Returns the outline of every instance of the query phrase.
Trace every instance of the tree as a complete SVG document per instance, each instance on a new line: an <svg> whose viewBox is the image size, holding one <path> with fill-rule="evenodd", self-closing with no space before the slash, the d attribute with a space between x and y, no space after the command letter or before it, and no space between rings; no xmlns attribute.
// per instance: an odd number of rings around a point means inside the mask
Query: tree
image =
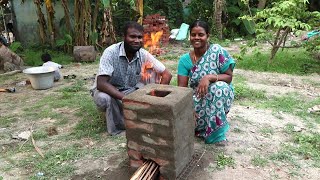
<svg viewBox="0 0 320 180"><path fill-rule="evenodd" d="M41 5L41 1L39 0L34 0L34 4L36 5L36 9L38 17L39 29L40 40L42 44L45 44L46 40L46 22L44 16L43 12L42 14ZM21 2L24 3L24 1Z"/></svg>
<svg viewBox="0 0 320 180"><path fill-rule="evenodd" d="M280 0L280 1L273 3L271 7L264 9L260 11L252 18L249 16L243 16L242 19L254 20L256 23L255 29L256 28L257 39L266 40L272 46L270 59L268 63L271 63L279 49L280 48L287 48L293 46L286 46L285 42L286 42L288 34L292 32L295 34L299 34L303 30L309 30L319 22L320 17L320 13L316 11L312 12L308 11L307 6L308 0Z"/></svg>
<svg viewBox="0 0 320 180"><path fill-rule="evenodd" d="M214 21L215 27L218 34L218 38L221 39L222 39L223 35L223 28L222 21L221 17L222 19L222 14L225 3L225 0L215 0L214 3L214 19L213 17Z"/></svg>
<svg viewBox="0 0 320 180"><path fill-rule="evenodd" d="M258 7L258 9L264 9L266 5L267 1L268 0L259 0Z"/></svg>
<svg viewBox="0 0 320 180"><path fill-rule="evenodd" d="M112 1L110 0L103 0L104 12L103 19L103 23L101 31L102 35L102 44L103 46L112 44L116 42L115 30L114 30L112 14Z"/></svg>

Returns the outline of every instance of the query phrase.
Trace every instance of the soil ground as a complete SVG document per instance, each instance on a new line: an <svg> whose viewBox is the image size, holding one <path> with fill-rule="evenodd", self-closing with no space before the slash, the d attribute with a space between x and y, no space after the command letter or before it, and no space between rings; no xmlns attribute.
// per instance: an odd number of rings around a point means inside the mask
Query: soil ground
<svg viewBox="0 0 320 180"><path fill-rule="evenodd" d="M41 103L44 98L51 97L51 101L58 100L65 88L72 86L79 80L83 81L85 89L79 98L91 100L88 91L93 82L93 78L98 68L98 63L91 64L75 64L67 65L62 71L63 75L77 75L76 79L63 79L55 83L53 88L46 90L33 90L31 85L16 86L19 82L26 80L26 76L22 73L7 77L1 86L8 87L17 86L17 93L0 93L0 152L0 179L104 179L121 180L130 178L134 171L128 167L126 148L126 140L124 136L112 137L103 131L93 136L82 136L78 138L72 136L75 132L75 128L82 122L77 113L86 113L75 106L50 106L50 112L44 113L41 109L46 107L46 103ZM271 108L261 108L259 99L250 103L246 99L235 101L230 113L228 116L231 127L228 134L228 145L224 147L204 144L201 140L195 138L195 150L200 156L196 164L190 172L187 179L198 179L203 180L218 179L320 179L320 169L311 158L287 152L284 146L293 144L291 132L309 134L314 133L320 133L319 116L308 117L304 118L293 112L277 111ZM267 97L279 97L294 93L297 98L311 101L320 96L320 76L316 74L301 76L273 73L258 72L236 69L234 73L235 81L241 79L247 87L256 91L263 91ZM47 166L60 166L69 165L73 168L62 176L55 177L53 172L41 172L45 168L39 155L34 149L30 141L24 144L24 141L11 138L16 134L27 130L32 126L33 132L39 132L35 138L36 144L44 153L46 157L51 157L49 152L55 152L71 145L87 153L63 160L72 155L55 155L53 160L55 163ZM178 55L187 52L188 48L167 48L167 55L159 57L174 74ZM48 127L54 127L58 134L52 136L47 134ZM236 47L229 48L230 53L238 51ZM290 132L286 131L289 127L293 128ZM290 156L293 158L280 158ZM287 156L279 156L283 153ZM57 157L62 161L56 161ZM54 111L55 116L51 115Z"/></svg>

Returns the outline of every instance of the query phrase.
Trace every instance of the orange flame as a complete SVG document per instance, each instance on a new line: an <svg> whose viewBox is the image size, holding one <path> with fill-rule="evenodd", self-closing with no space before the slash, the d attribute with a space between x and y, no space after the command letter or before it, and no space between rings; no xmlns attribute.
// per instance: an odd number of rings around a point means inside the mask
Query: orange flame
<svg viewBox="0 0 320 180"><path fill-rule="evenodd" d="M148 48L149 46L149 52L152 54L154 54L160 47L159 43L160 39L163 34L163 31L159 31L155 33L153 32L152 31L151 36L150 38L149 34L145 34L144 37L144 48Z"/></svg>
<svg viewBox="0 0 320 180"><path fill-rule="evenodd" d="M153 67L153 63L149 61L146 61L143 65L142 63L141 72L141 79L143 83L144 81L144 84L146 84L150 83L152 76Z"/></svg>
<svg viewBox="0 0 320 180"><path fill-rule="evenodd" d="M155 72L153 63L147 60L142 66L141 69L141 79L144 84L155 83L160 83L161 79L160 75L159 74ZM148 48L149 46L149 52L152 54L159 54L158 51L160 52L160 47L159 42L161 37L163 33L163 31L160 31L155 33L153 32L151 33L151 37L148 33L144 34L144 48Z"/></svg>

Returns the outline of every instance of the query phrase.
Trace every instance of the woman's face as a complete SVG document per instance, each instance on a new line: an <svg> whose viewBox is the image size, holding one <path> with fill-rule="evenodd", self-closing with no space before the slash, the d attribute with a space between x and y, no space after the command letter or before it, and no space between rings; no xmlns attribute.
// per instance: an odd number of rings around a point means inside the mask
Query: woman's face
<svg viewBox="0 0 320 180"><path fill-rule="evenodd" d="M192 46L197 49L199 48L203 48L206 47L208 36L208 35L205 30L205 29L199 26L196 26L191 29L190 37L190 41Z"/></svg>

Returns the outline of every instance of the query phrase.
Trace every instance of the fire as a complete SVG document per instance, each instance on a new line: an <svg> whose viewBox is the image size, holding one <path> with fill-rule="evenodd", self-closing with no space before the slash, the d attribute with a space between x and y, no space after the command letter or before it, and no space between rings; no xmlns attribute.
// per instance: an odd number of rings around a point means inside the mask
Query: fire
<svg viewBox="0 0 320 180"><path fill-rule="evenodd" d="M156 83L160 83L161 79L160 75L159 74L155 72L153 63L149 61L148 62L148 58L144 64L142 64L141 71L141 82L145 84ZM155 33L153 32L152 31L151 36L148 34L144 34L144 48L148 48L149 46L149 52L152 54L160 54L160 47L159 42L161 37L163 33L163 31L160 31Z"/></svg>
<svg viewBox="0 0 320 180"><path fill-rule="evenodd" d="M148 48L149 46L149 52L152 54L158 54L158 53L160 50L160 46L159 42L162 35L163 35L163 31L158 31L157 33L153 32L152 31L151 36L150 38L149 34L144 34L144 48Z"/></svg>
<svg viewBox="0 0 320 180"><path fill-rule="evenodd" d="M156 83L160 83L160 78L159 74L155 72L153 67L153 63L149 61L146 61L143 65L142 63L141 72L141 81L145 84Z"/></svg>

